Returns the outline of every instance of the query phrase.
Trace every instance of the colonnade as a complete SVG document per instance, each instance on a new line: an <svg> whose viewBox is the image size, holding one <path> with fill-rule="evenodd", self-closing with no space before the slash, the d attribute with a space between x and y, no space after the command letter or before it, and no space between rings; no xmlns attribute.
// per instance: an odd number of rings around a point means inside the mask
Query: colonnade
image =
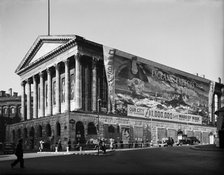
<svg viewBox="0 0 224 175"><path fill-rule="evenodd" d="M84 69L81 63L81 59L87 59L86 57L83 57L78 54L73 56L48 67L44 70L37 72L21 82L22 89L21 100L21 106L22 120L27 120L40 117L49 116L70 111L75 111L83 109L83 97L82 93L86 93L83 85L88 86L82 83L85 81L87 85L87 83L91 83L91 86L89 94L91 94L91 111L97 111L97 96L99 93L100 87L97 86L98 81L102 81L97 76L97 61L93 58L87 57L91 60L91 64L89 73L91 78L90 82L87 82L83 79L86 77L82 75L83 69Z"/></svg>

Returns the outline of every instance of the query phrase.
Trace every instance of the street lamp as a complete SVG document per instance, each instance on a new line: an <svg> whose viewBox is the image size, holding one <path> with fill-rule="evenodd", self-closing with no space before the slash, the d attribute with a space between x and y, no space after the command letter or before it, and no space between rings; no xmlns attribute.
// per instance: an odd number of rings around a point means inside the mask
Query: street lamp
<svg viewBox="0 0 224 175"><path fill-rule="evenodd" d="M101 100L99 97L97 103L98 101L98 111L97 109L98 113L98 128L97 126L98 132L98 156L99 154L100 140L99 126L99 118L100 108L100 104Z"/></svg>

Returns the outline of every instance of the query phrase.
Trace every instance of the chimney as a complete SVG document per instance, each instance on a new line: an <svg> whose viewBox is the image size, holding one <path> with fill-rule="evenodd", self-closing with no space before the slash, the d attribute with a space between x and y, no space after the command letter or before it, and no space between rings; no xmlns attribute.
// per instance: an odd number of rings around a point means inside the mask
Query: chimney
<svg viewBox="0 0 224 175"><path fill-rule="evenodd" d="M222 78L218 77L218 81L221 85L221 79Z"/></svg>
<svg viewBox="0 0 224 175"><path fill-rule="evenodd" d="M9 88L8 93L11 98L12 95L12 88Z"/></svg>
<svg viewBox="0 0 224 175"><path fill-rule="evenodd" d="M17 91L16 93L15 91L13 94L13 97L17 97L18 95Z"/></svg>
<svg viewBox="0 0 224 175"><path fill-rule="evenodd" d="M205 75L202 75L203 78L205 78Z"/></svg>
<svg viewBox="0 0 224 175"><path fill-rule="evenodd" d="M198 73L196 73L196 76L198 76Z"/></svg>

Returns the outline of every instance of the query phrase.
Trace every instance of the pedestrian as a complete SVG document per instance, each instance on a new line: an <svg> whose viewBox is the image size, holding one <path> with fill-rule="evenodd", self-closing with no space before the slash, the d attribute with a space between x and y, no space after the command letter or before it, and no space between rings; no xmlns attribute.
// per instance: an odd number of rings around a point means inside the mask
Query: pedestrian
<svg viewBox="0 0 224 175"><path fill-rule="evenodd" d="M62 151L62 147L61 140L59 138L58 145L58 151Z"/></svg>
<svg viewBox="0 0 224 175"><path fill-rule="evenodd" d="M41 153L43 151L43 147L44 141L40 140L39 145L39 149Z"/></svg>
<svg viewBox="0 0 224 175"><path fill-rule="evenodd" d="M20 139L16 147L15 154L17 158L12 164L11 162L11 168L13 168L19 161L20 163L20 168L24 168L24 164L23 153L23 145L22 144L23 140L21 139Z"/></svg>
<svg viewBox="0 0 224 175"><path fill-rule="evenodd" d="M104 140L102 140L100 144L101 145L101 149L105 155L106 153L106 145Z"/></svg>
<svg viewBox="0 0 224 175"><path fill-rule="evenodd" d="M68 142L68 146L70 152L71 150L71 140L69 139Z"/></svg>

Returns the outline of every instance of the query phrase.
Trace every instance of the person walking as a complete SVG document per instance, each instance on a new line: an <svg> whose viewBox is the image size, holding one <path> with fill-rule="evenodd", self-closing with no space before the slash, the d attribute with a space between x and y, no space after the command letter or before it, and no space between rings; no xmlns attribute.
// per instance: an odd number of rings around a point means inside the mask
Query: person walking
<svg viewBox="0 0 224 175"><path fill-rule="evenodd" d="M41 153L43 151L43 147L44 141L40 140L39 144L39 146L40 144L39 149Z"/></svg>
<svg viewBox="0 0 224 175"><path fill-rule="evenodd" d="M19 161L20 163L20 168L24 168L24 164L23 153L23 145L22 144L23 140L21 139L20 139L16 147L15 154L17 157L17 159L12 163L11 164L11 168L13 168Z"/></svg>
<svg viewBox="0 0 224 175"><path fill-rule="evenodd" d="M71 140L69 138L68 143L68 148L70 152L71 150Z"/></svg>

